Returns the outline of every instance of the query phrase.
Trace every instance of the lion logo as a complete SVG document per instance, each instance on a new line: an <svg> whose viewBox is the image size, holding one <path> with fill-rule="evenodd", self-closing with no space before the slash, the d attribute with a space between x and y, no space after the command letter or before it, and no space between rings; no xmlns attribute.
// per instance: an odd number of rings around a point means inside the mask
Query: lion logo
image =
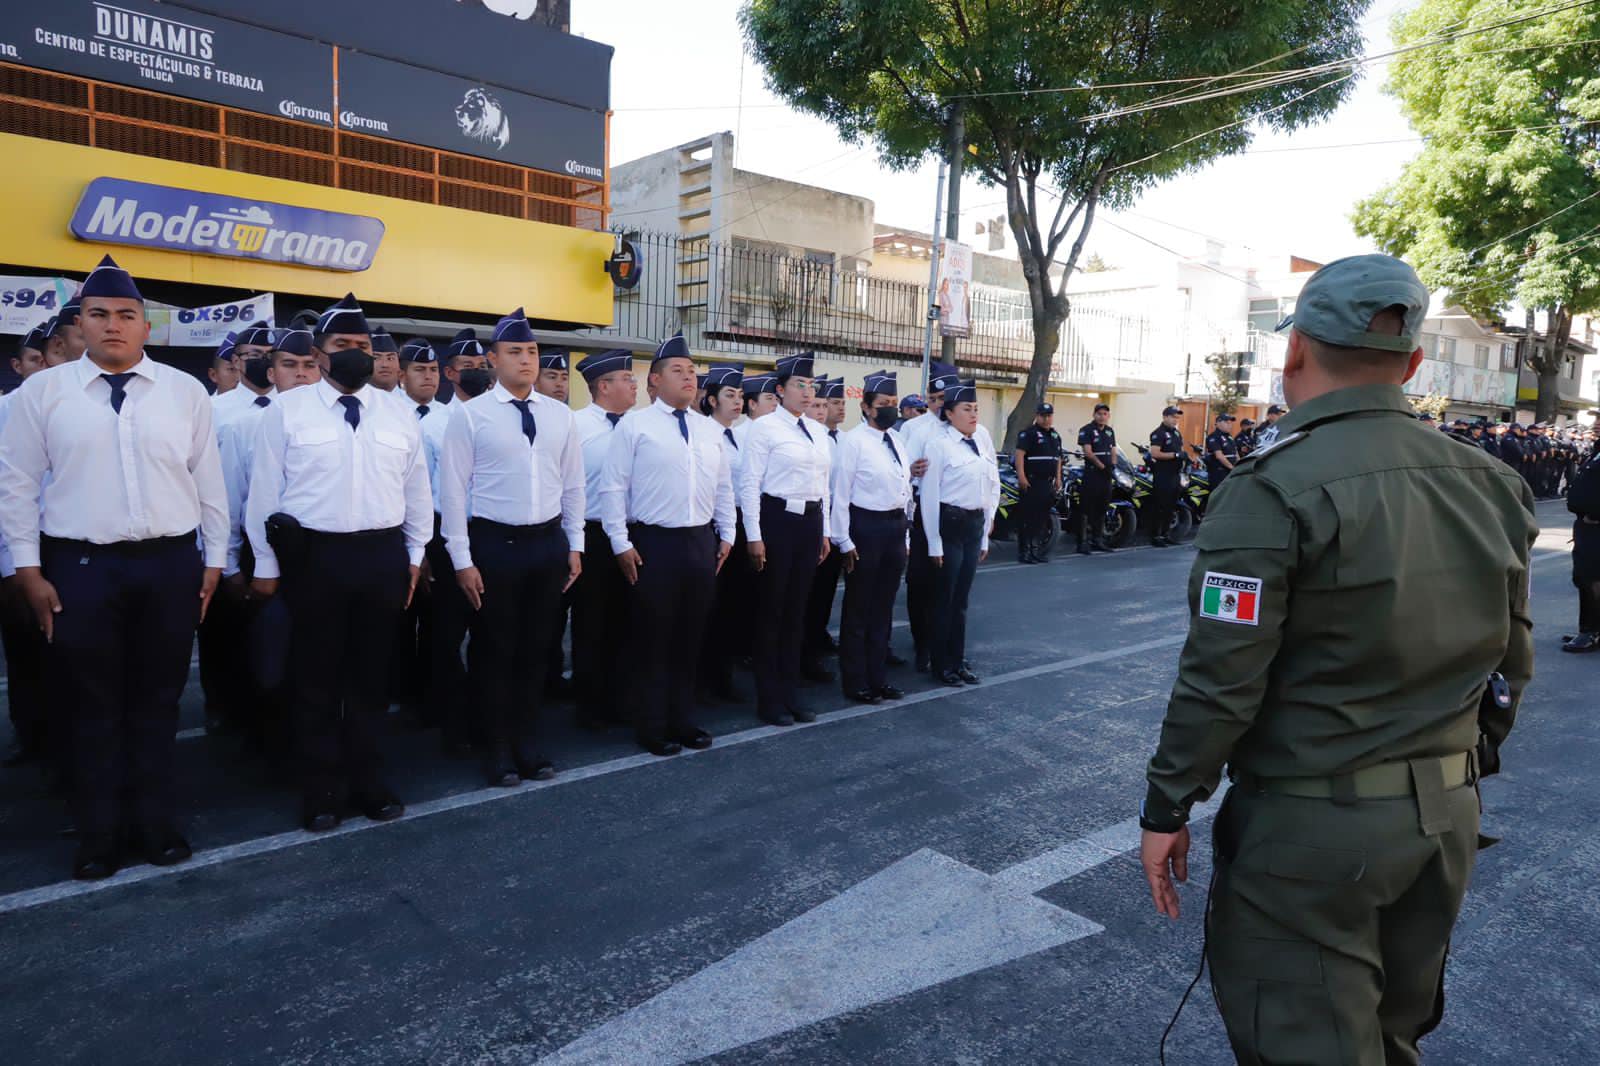
<svg viewBox="0 0 1600 1066"><path fill-rule="evenodd" d="M455 109L457 125L464 136L476 141L493 144L497 149L504 149L510 140L509 121L499 100L484 89L474 88L467 91L462 101Z"/></svg>

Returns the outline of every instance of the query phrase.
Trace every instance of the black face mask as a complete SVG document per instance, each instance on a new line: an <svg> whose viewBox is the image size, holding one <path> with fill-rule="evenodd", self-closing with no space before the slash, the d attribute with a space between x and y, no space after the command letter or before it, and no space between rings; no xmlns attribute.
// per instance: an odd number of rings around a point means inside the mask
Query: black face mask
<svg viewBox="0 0 1600 1066"><path fill-rule="evenodd" d="M480 395L489 389L492 383L490 372L486 369L480 368L468 368L460 371L458 377L459 390L464 393L469 399Z"/></svg>
<svg viewBox="0 0 1600 1066"><path fill-rule="evenodd" d="M373 373L375 361L371 354L358 348L351 348L327 352L329 363L327 376L343 388L353 392L367 383Z"/></svg>
<svg viewBox="0 0 1600 1066"><path fill-rule="evenodd" d="M266 389L271 385L268 376L270 360L264 357L249 358L244 361L242 372L245 379L254 387L260 389Z"/></svg>
<svg viewBox="0 0 1600 1066"><path fill-rule="evenodd" d="M899 413L896 407L890 406L872 408L872 423L880 430L887 431L893 428L899 420Z"/></svg>

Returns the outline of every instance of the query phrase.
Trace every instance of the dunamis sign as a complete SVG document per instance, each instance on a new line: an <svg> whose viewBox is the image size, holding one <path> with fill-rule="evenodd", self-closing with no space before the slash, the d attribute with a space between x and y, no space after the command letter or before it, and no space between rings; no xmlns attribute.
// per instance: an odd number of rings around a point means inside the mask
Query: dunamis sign
<svg viewBox="0 0 1600 1066"><path fill-rule="evenodd" d="M386 229L379 219L99 176L90 182L79 202L69 225L73 235L83 240L298 265L319 269L351 272L369 269Z"/></svg>

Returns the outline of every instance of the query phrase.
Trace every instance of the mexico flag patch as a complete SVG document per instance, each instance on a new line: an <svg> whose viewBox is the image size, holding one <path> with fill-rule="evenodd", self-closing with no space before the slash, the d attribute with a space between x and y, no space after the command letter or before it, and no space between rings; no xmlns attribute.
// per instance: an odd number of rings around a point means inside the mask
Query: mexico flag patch
<svg viewBox="0 0 1600 1066"><path fill-rule="evenodd" d="M1200 616L1226 622L1253 626L1259 624L1259 600L1262 583L1260 579L1207 571L1204 578L1200 604Z"/></svg>

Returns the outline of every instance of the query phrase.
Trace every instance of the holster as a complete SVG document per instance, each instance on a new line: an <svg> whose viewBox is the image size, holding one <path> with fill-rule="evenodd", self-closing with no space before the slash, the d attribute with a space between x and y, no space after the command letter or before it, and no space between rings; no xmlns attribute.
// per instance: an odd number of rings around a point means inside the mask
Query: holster
<svg viewBox="0 0 1600 1066"><path fill-rule="evenodd" d="M290 575L296 574L304 563L307 545L306 532L297 519L285 512L277 512L267 517L265 524L267 540L278 560L281 574Z"/></svg>

